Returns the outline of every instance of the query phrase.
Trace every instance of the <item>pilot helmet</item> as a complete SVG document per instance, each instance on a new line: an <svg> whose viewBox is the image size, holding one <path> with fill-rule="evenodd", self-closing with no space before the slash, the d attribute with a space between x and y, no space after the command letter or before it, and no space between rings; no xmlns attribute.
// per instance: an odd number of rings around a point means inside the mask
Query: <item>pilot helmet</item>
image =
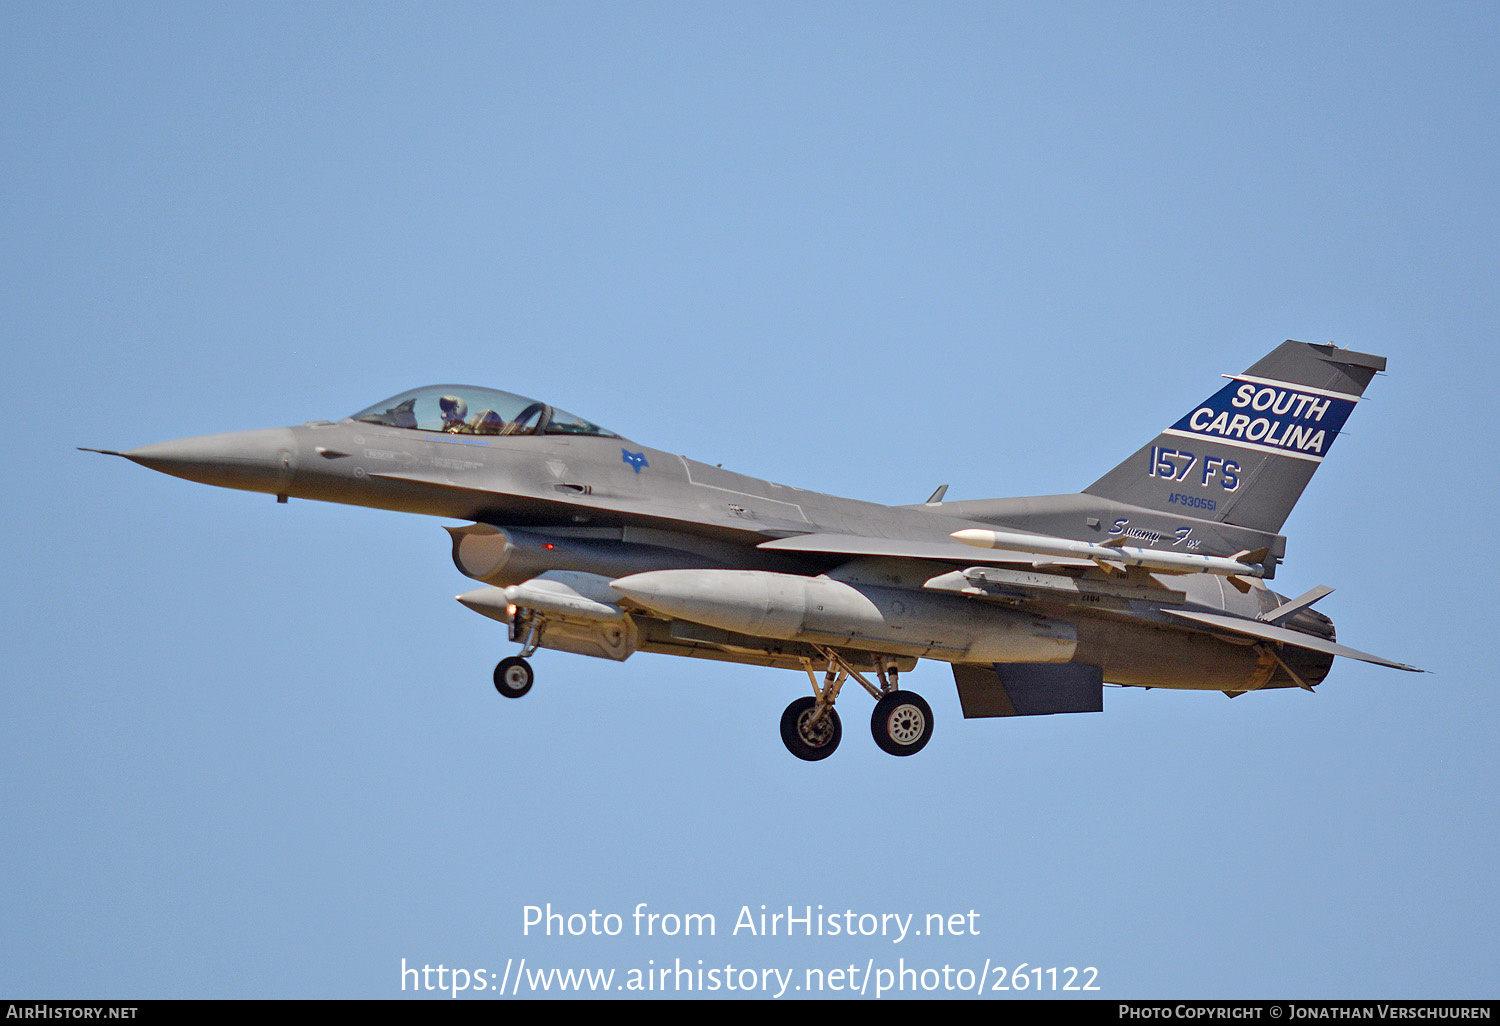
<svg viewBox="0 0 1500 1026"><path fill-rule="evenodd" d="M442 395L438 402L444 422L449 423L463 420L467 413L467 404L462 398L454 395Z"/></svg>

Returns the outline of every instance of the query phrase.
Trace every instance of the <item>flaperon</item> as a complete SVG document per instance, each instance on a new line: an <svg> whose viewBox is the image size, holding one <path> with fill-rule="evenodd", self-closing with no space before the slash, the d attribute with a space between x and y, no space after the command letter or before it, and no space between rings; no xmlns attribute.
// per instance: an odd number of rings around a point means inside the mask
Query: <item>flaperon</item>
<svg viewBox="0 0 1500 1026"><path fill-rule="evenodd" d="M876 700L871 724L876 744L893 755L914 755L933 735L932 709L898 681L922 657L951 663L965 718L1101 711L1104 684L1241 693L1319 684L1338 655L1405 670L1414 668L1336 644L1332 621L1310 607L1332 590L1321 586L1290 600L1266 587L1286 549L1281 526L1385 358L1289 340L1191 410L1106 475L1078 494L944 502L945 485L923 504L889 507L766 482L650 448L539 401L487 388L443 384L403 393L340 421L190 438L110 453L188 480L264 493L435 515L466 522L449 528L456 567L485 586L458 596L464 606L504 623L523 650L494 668L499 694L518 698L533 686L529 656L540 647L620 661L642 651L725 660L806 672L812 691L785 708L780 734L791 753L809 761L829 756L842 738L836 700L850 679Z"/></svg>

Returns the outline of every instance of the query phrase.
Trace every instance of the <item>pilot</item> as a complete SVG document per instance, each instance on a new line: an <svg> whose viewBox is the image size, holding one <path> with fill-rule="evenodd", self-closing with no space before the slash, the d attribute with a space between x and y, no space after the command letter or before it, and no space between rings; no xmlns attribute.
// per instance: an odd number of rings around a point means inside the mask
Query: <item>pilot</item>
<svg viewBox="0 0 1500 1026"><path fill-rule="evenodd" d="M441 430L447 433L469 433L471 429L465 420L467 412L467 404L461 397L450 395L442 395L439 400L439 405L443 424Z"/></svg>
<svg viewBox="0 0 1500 1026"><path fill-rule="evenodd" d="M498 435L502 433L506 423L503 417L492 409L488 409L474 417L470 427L473 433L483 435Z"/></svg>

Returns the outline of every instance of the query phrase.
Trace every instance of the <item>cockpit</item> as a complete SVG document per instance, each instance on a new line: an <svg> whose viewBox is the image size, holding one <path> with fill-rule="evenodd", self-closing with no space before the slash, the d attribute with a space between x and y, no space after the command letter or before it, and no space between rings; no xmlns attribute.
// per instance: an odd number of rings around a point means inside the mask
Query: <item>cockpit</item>
<svg viewBox="0 0 1500 1026"><path fill-rule="evenodd" d="M484 435L585 435L613 438L619 436L592 423L542 402L499 390L463 385L434 385L402 393L353 415L356 421L407 429L455 434Z"/></svg>

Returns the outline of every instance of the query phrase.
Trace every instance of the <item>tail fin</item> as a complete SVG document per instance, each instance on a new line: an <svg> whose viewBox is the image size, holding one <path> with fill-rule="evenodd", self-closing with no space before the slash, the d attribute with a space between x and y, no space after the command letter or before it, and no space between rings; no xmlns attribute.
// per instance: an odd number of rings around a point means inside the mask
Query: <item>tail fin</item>
<svg viewBox="0 0 1500 1026"><path fill-rule="evenodd" d="M1180 513L1277 534L1375 373L1385 370L1386 358L1325 345L1315 345L1288 340L1203 402L1120 465L1084 490L1087 494L1159 511Z"/></svg>

